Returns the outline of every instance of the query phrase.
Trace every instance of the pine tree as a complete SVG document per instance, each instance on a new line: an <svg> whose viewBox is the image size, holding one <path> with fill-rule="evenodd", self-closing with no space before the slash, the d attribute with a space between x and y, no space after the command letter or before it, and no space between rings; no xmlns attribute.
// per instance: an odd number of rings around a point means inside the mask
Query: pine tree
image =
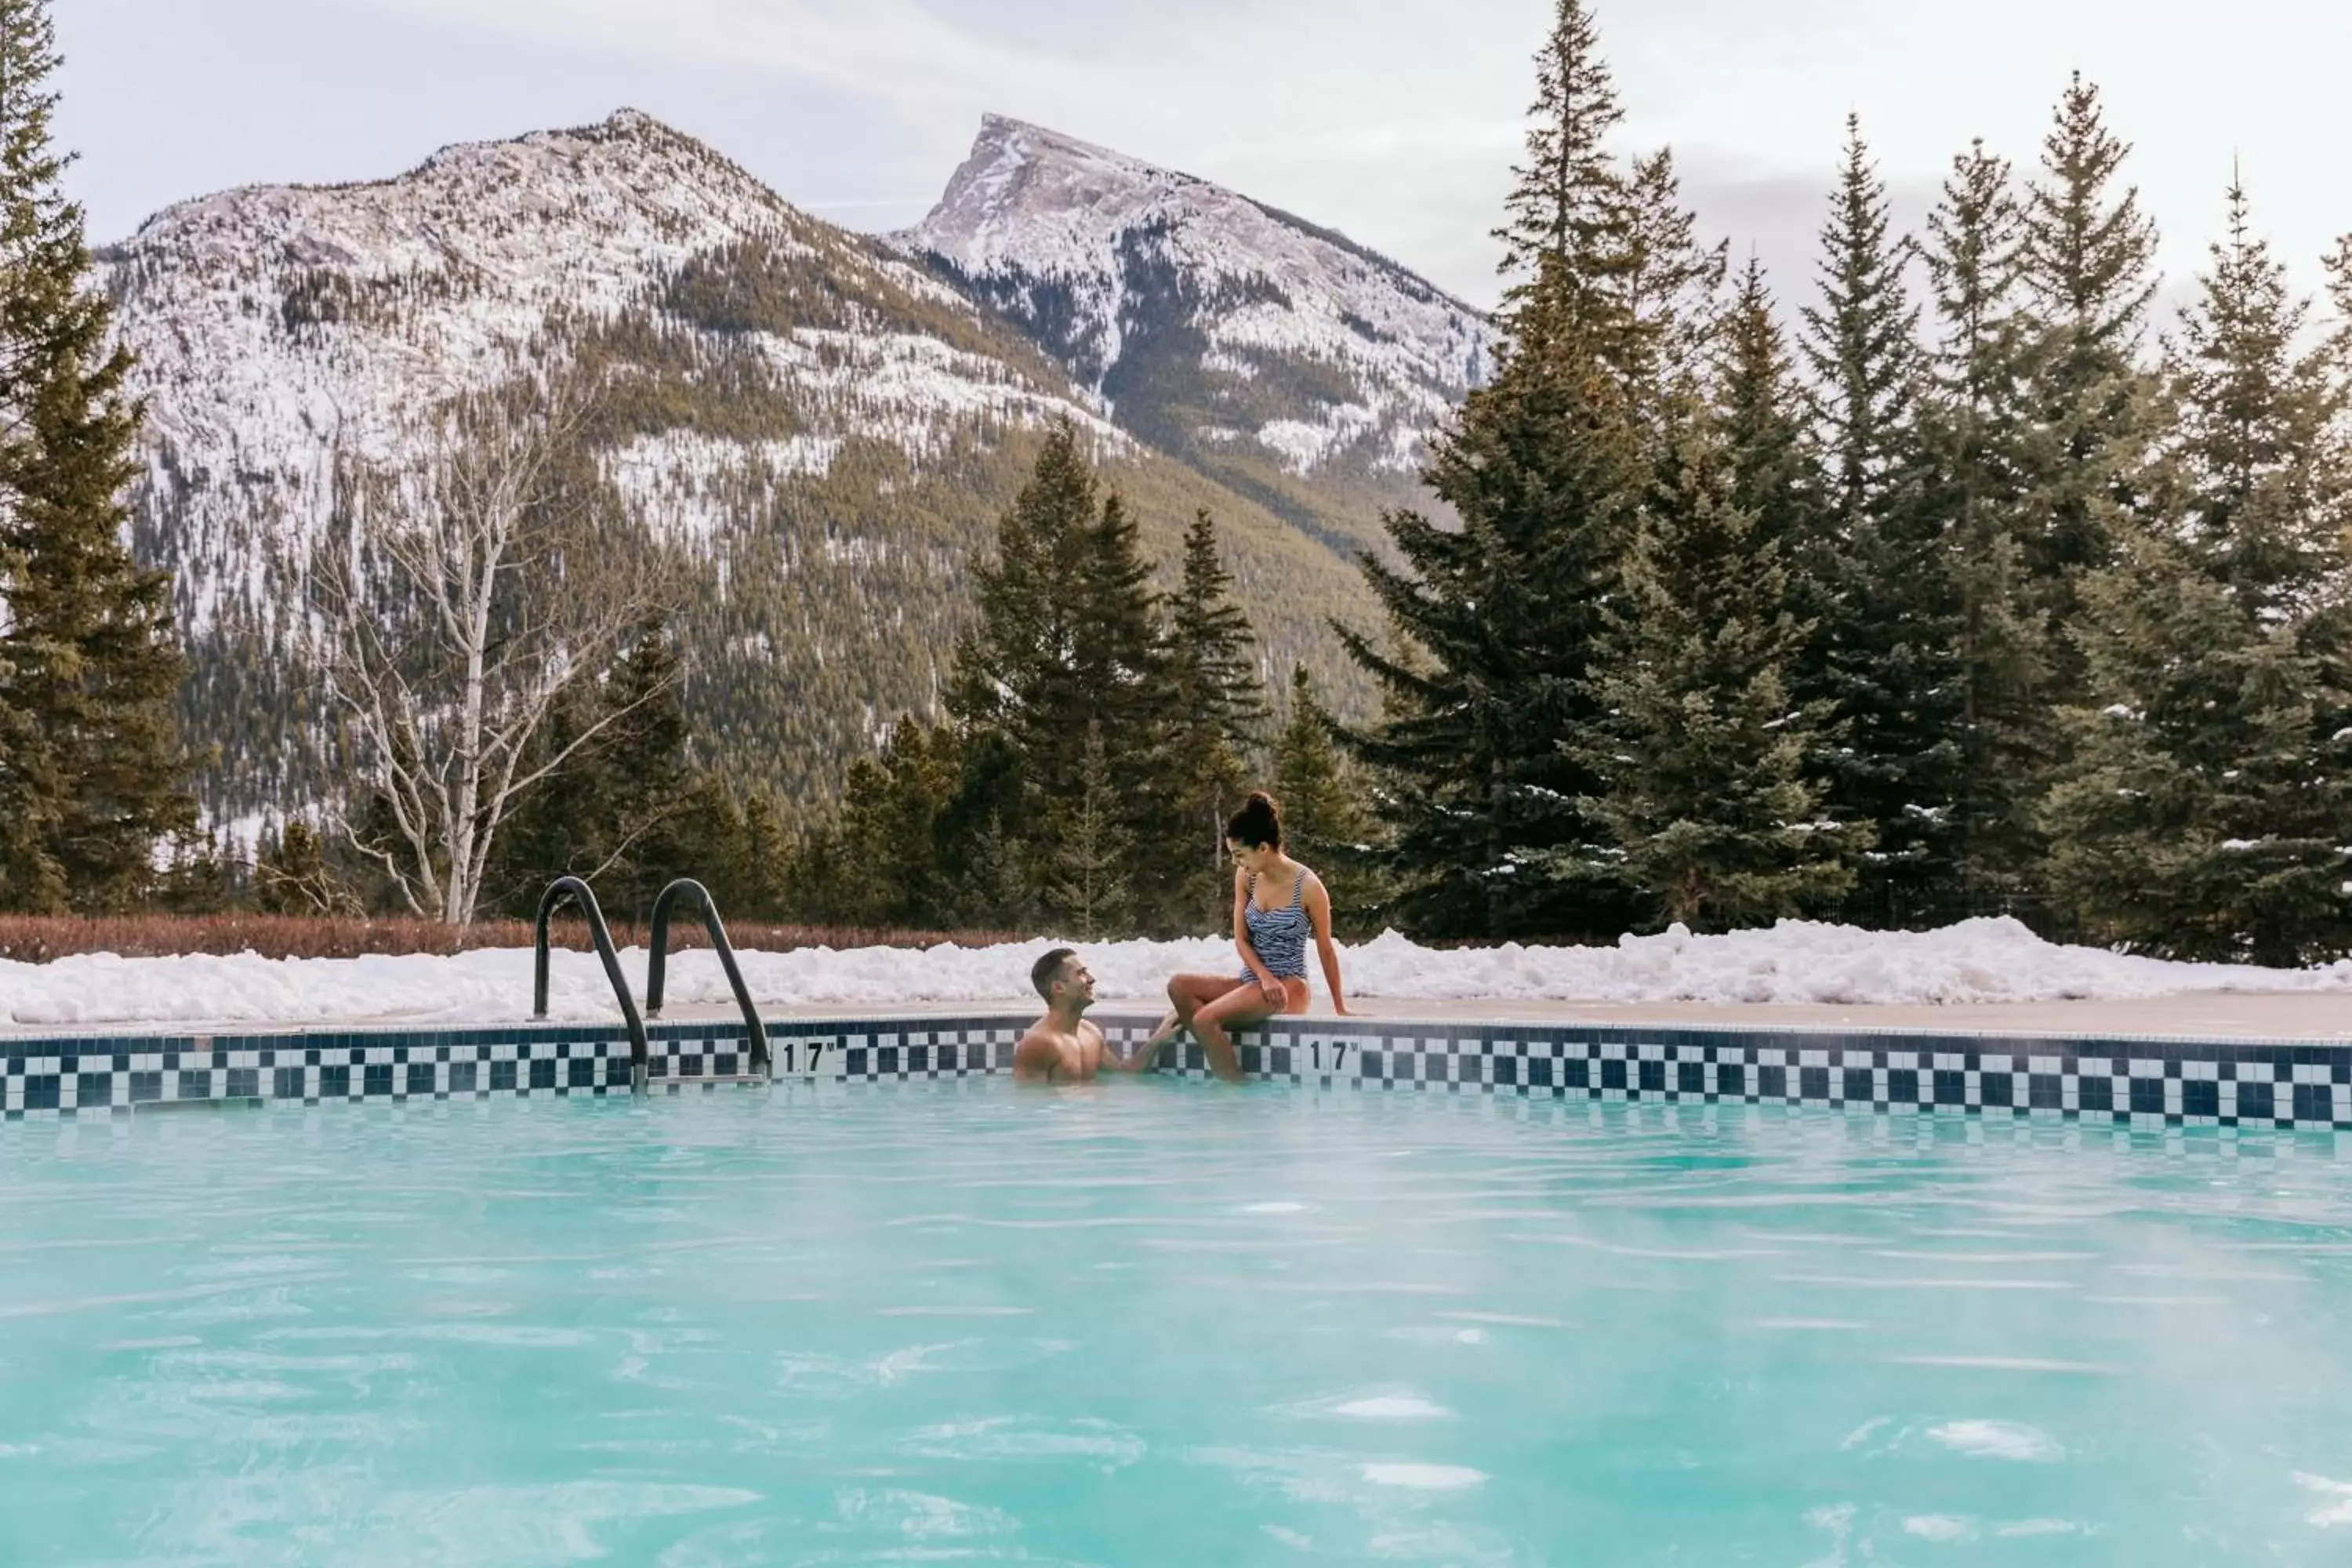
<svg viewBox="0 0 2352 1568"><path fill-rule="evenodd" d="M2041 177L2027 196L2021 216L2021 269L2033 309L2030 392L2032 414L2042 432L2032 499L2037 531L2030 567L2042 608L2053 691L2059 702L2074 702L2084 674L2067 629L2075 621L2079 579L2110 557L2121 510L2129 506L2152 434L2153 396L2138 362L2157 284L2155 225L2140 210L2136 187L2117 186L2130 149L2106 129L2097 88L2074 75L2043 143Z"/></svg>
<svg viewBox="0 0 2352 1568"><path fill-rule="evenodd" d="M1675 437L1625 569L1626 590L1608 618L1612 650L1596 684L1603 718L1572 746L1600 786L1581 805L1607 835L1612 853L1563 868L1626 888L1655 923L1718 931L1833 908L1853 885L1853 863L1867 846L1869 830L1824 819L1813 776L1820 765L1820 713L1793 699L1789 673L1807 630L1790 614L1780 542L1759 538L1756 518L1733 503L1727 450L1691 409Z"/></svg>
<svg viewBox="0 0 2352 1568"><path fill-rule="evenodd" d="M2328 350L2340 387L2352 371L2352 233L2340 237L2324 262L2335 321L2328 341Z"/></svg>
<svg viewBox="0 0 2352 1568"><path fill-rule="evenodd" d="M682 875L709 879L713 859L726 858L707 817L721 803L688 761L678 657L667 625L657 619L647 622L601 682L581 682L563 694L534 748L541 759L571 758L522 797L502 825L487 880L498 906L515 915L531 912L548 883L572 874L593 880L606 912L615 920L644 921L663 885ZM593 739L572 750L593 728Z"/></svg>
<svg viewBox="0 0 2352 1568"><path fill-rule="evenodd" d="M1622 363L1636 403L1655 404L1675 390L1701 384L1708 378L1710 354L1726 324L1722 293L1727 272L1727 245L1705 246L1697 239L1696 217L1684 205L1671 151L1661 151L1635 161L1624 189L1622 264L1617 271L1618 311L1629 328Z"/></svg>
<svg viewBox="0 0 2352 1568"><path fill-rule="evenodd" d="M169 710L184 670L173 636L168 578L139 568L121 542L140 411L124 386L131 362L127 351L108 348L111 307L92 287L81 209L65 198L59 183L69 160L53 148L50 121L58 97L47 86L59 63L46 0L0 0L0 811L13 825L0 834L0 906L36 910L117 908L146 895L154 881L154 845L194 822Z"/></svg>
<svg viewBox="0 0 2352 1568"><path fill-rule="evenodd" d="M1024 752L1041 751L1060 738L1081 702L1075 689L1078 628L1086 612L1068 587L1084 574L1086 534L1099 501L1099 486L1077 447L1076 429L1066 422L1048 433L1030 479L999 523L996 558L973 568L980 622L960 645L948 698L950 712L963 724L1003 731Z"/></svg>
<svg viewBox="0 0 2352 1568"><path fill-rule="evenodd" d="M2035 459L2035 433L2029 397L2032 346L2022 295L2022 224L2008 163L1978 143L1955 160L1924 248L1939 327L1923 413L1929 486L1925 502L1948 539L1958 611L1956 652L1960 687L1961 795L1954 822L1956 867L1966 908L2023 892L2038 876L2042 847L2034 819L2054 747L2044 701L2052 654L2032 573L2038 540L2027 508Z"/></svg>
<svg viewBox="0 0 2352 1568"><path fill-rule="evenodd" d="M1822 304L1804 308L1802 354L1814 377L1819 421L1833 509L1847 526L1884 530L1909 506L1917 479L1915 426L1921 371L1917 308L1908 300L1903 275L1912 244L1893 233L1888 195L1854 116L1849 116L1847 145L1831 215L1820 234Z"/></svg>
<svg viewBox="0 0 2352 1568"><path fill-rule="evenodd" d="M307 821L298 816L286 822L280 829L266 833L257 848L254 870L255 904L263 913L320 917L351 916L363 912L360 903L329 858L325 838Z"/></svg>
<svg viewBox="0 0 2352 1568"><path fill-rule="evenodd" d="M1537 58L1538 98L1529 111L1525 163L1515 168L1507 224L1494 234L1505 247L1499 270L1511 279L1496 321L1507 336L1523 338L1533 316L1549 316L1561 330L1619 347L1628 319L1622 308L1622 276L1628 265L1626 182L1605 143L1623 118L1610 69L1601 52L1598 28L1582 0L1559 0L1554 25Z"/></svg>
<svg viewBox="0 0 2352 1568"><path fill-rule="evenodd" d="M613 837L608 829L614 814L608 792L613 775L601 765L594 740L583 741L598 716L603 696L594 683L582 680L561 695L535 745L541 762L571 753L570 763L548 774L518 800L499 832L485 880L488 905L509 918L529 918L551 880L569 874L594 879L605 871Z"/></svg>
<svg viewBox="0 0 2352 1568"><path fill-rule="evenodd" d="M1589 775L1559 744L1594 719L1590 681L1601 624L1639 504L1643 443L1612 367L1552 318L1531 317L1493 385L1472 394L1456 427L1441 437L1425 481L1463 520L1456 530L1401 511L1387 523L1399 564L1367 558L1362 567L1402 645L1391 653L1343 628L1349 652L1382 684L1386 709L1381 723L1349 734L1350 748L1380 774L1391 832L1384 868L1397 885L1396 912L1416 934L1490 939L1617 934L1627 911L1581 882L1544 874L1590 837L1572 803L1591 792Z"/></svg>
<svg viewBox="0 0 2352 1568"><path fill-rule="evenodd" d="M1752 258L1740 277L1721 332L1717 412L1731 504L1755 519L1755 539L1780 546L1784 569L1795 574L1814 551L1822 531L1822 480L1806 437L1804 400L1761 266ZM1801 603L1798 584L1792 583L1792 601Z"/></svg>
<svg viewBox="0 0 2352 1568"><path fill-rule="evenodd" d="M1293 668L1289 717L1274 745L1274 792L1282 807L1286 839L1294 841L1301 858L1313 861L1334 850L1349 851L1365 847L1373 825L1346 756L1336 742L1334 721L1316 695L1310 671L1302 664Z"/></svg>
<svg viewBox="0 0 2352 1568"><path fill-rule="evenodd" d="M1004 827L1001 816L991 814L971 837L963 875L961 905L964 923L972 929L1028 933L1037 929L1042 907L1041 891L1022 845Z"/></svg>
<svg viewBox="0 0 2352 1568"><path fill-rule="evenodd" d="M1135 906L1164 923L1175 919L1171 892L1193 864L1175 781L1164 764L1170 754L1169 673L1161 612L1130 516L1118 493L1104 494L1066 422L1048 435L1030 482L1001 521L997 561L977 568L981 622L960 647L947 698L963 744L1000 760L992 798L967 798L957 816L974 832L992 809L1033 864L1051 859L1050 824L1093 789L1106 790L1121 835L1143 858L1130 872ZM1098 731L1108 780L1094 777L1084 750L1089 730ZM959 871L965 846L945 858Z"/></svg>
<svg viewBox="0 0 2352 1568"><path fill-rule="evenodd" d="M1203 510L1186 535L1180 585L1171 605L1167 668L1171 752L1165 776L1176 782L1172 813L1189 827L1185 838L1195 853L1194 863L1173 889L1175 916L1192 929L1221 929L1225 917L1230 880L1223 857L1223 826L1247 789L1250 759L1259 752L1268 710L1249 621L1232 598L1233 577L1223 563L1213 518Z"/></svg>
<svg viewBox="0 0 2352 1568"><path fill-rule="evenodd" d="M1906 296L1902 271L1911 245L1892 233L1888 199L1855 120L1850 118L1846 155L1822 237L1822 305L1805 310L1801 353L1812 374L1826 489L1825 543L1806 571L1819 619L1794 680L1801 703L1827 703L1843 736L1828 795L1832 816L1868 826L1876 843L1857 889L1856 914L1896 925L1937 910L1948 889L1960 757L1950 587L1940 530L1923 500L1918 398L1923 371L1916 307Z"/></svg>
<svg viewBox="0 0 2352 1568"><path fill-rule="evenodd" d="M1809 393L1799 380L1760 263L1752 258L1739 278L1722 335L1713 414L1727 504L1750 519L1749 550L1772 550L1785 584L1782 601L1805 633L1783 673L1790 702L1810 704L1817 755L1810 761L1818 783L1839 771L1844 734L1826 689L1820 628L1838 617L1846 572L1843 545L1826 504L1827 485L1807 427ZM1847 826L1847 845L1857 846L1869 836Z"/></svg>
<svg viewBox="0 0 2352 1568"><path fill-rule="evenodd" d="M1131 928L1135 916L1130 870L1136 861L1136 847L1118 810L1102 723L1089 721L1080 759L1084 772L1076 794L1059 803L1050 860L1049 900L1056 916L1070 922L1071 932L1083 941L1097 941L1112 932Z"/></svg>
<svg viewBox="0 0 2352 1568"><path fill-rule="evenodd" d="M954 926L984 930L1042 931L1043 892L1034 855L1050 841L1050 823L1040 818L1022 755L1003 731L950 723L945 731L954 742L957 767L954 786L937 824L941 873L954 887Z"/></svg>
<svg viewBox="0 0 2352 1568"><path fill-rule="evenodd" d="M1273 751L1273 792L1280 802L1289 852L1321 873L1332 899L1335 925L1351 935L1365 931L1385 902L1385 889L1377 867L1379 826L1366 798L1362 780L1337 740L1337 726L1317 696L1309 670L1300 664L1292 674L1289 719L1275 741Z"/></svg>
<svg viewBox="0 0 2352 1568"><path fill-rule="evenodd" d="M601 826L607 862L603 871L608 912L639 921L649 920L652 901L670 880L682 876L708 877L709 868L695 863L694 842L700 823L692 809L698 782L688 762L678 655L667 626L657 620L646 625L604 680L601 699L613 721L601 736L591 765L603 774L602 793L608 816Z"/></svg>
<svg viewBox="0 0 2352 1568"><path fill-rule="evenodd" d="M2121 560L2085 579L2080 632L2091 696L2068 714L2077 754L2049 804L2053 889L2099 936L2170 956L2294 964L2340 956L2352 942L2352 900L2343 825L2352 814L2352 689L2346 681L2347 605L2339 544L2352 514L2331 432L2338 428L2345 393L2319 352L2297 349L2307 309L2289 294L2283 268L2250 231L2242 190L2230 192L2230 227L2165 368L2178 430L2168 459L2152 478L2147 526L2126 538Z"/></svg>
<svg viewBox="0 0 2352 1568"><path fill-rule="evenodd" d="M1591 721L1591 657L1640 499L1645 439L1625 366L1636 332L1625 311L1626 185L1601 146L1619 115L1589 16L1578 0L1561 0L1557 28L1538 63L1541 90L1506 232L1506 345L1494 383L1472 394L1453 428L1439 437L1424 481L1461 519L1457 529L1402 510L1387 519L1393 560L1367 558L1362 568L1391 624L1389 646L1343 627L1343 643L1384 692L1381 721L1347 735L1349 746L1379 777L1391 830L1383 869L1395 879L1397 915L1415 932L1444 937L1615 935L1628 911L1575 881L1545 874L1591 838L1573 802L1591 792L1589 775L1559 744Z"/></svg>
<svg viewBox="0 0 2352 1568"><path fill-rule="evenodd" d="M1215 522L1210 513L1202 510L1186 533L1179 589L1171 606L1171 678L1174 690L1189 703L1188 710L1239 756L1246 756L1260 747L1269 710L1254 634L1247 616L1233 600L1234 578L1223 560Z"/></svg>
<svg viewBox="0 0 2352 1568"><path fill-rule="evenodd" d="M792 880L794 869L792 838L784 808L772 792L762 790L752 793L742 807L742 829L738 854L727 878L723 895L730 918L778 921L791 917L797 893Z"/></svg>
<svg viewBox="0 0 2352 1568"><path fill-rule="evenodd" d="M188 828L173 835L163 868L147 895L153 904L173 914L186 916L215 915L228 910L239 897L240 867L235 865L224 834Z"/></svg>
<svg viewBox="0 0 2352 1568"><path fill-rule="evenodd" d="M860 924L922 930L950 925L957 896L941 843L940 826L959 777L958 742L951 730L929 730L909 716L901 719L877 758L858 760L851 768L841 807L838 849L847 876L841 915Z"/></svg>

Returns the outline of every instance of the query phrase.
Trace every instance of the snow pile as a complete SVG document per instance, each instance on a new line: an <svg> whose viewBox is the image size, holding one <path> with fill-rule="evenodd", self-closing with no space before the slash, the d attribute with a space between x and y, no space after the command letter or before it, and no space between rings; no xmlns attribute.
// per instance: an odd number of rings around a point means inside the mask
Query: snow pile
<svg viewBox="0 0 2352 1568"><path fill-rule="evenodd" d="M1975 920L1932 932L1885 932L1804 921L1721 936L1696 936L1679 926L1656 936L1621 938L1615 947L1479 949L1436 952L1391 933L1356 951L1349 966L1362 994L1456 1001L1517 999L1633 1005L1664 1003L1872 1005L2115 1000L2205 992L2352 992L2352 961L2305 972L2170 962L2046 942L2020 922L2004 918Z"/></svg>
<svg viewBox="0 0 2352 1568"><path fill-rule="evenodd" d="M1506 1012L1512 1002L1896 1005L2132 998L2197 992L2352 992L2352 962L2304 972L2177 963L2048 944L2011 920L1981 920L1931 933L1884 933L1802 922L1727 936L1698 937L1683 931L1622 939L1613 947L1431 950L1391 933L1341 953L1350 994L1365 1000L1482 1001ZM457 956L273 961L249 956L131 960L97 954L39 966L0 963L0 1026L48 1026L195 1024L298 1025L400 1018L447 1023L514 1023L527 1016L532 960L528 950L499 950ZM741 966L757 1002L767 1007L887 1008L895 1005L967 1003L1017 1010L1032 1005L1028 969L1048 942L992 947L744 952ZM1106 1004L1155 1002L1171 973L1236 971L1229 942L1202 940L1092 943L1083 949ZM617 1010L593 956L558 952L551 971L551 1016L567 1021L611 1019ZM730 997L714 955L692 951L672 960L669 999L676 1005L724 1005ZM623 955L634 990L642 996L646 955L635 950Z"/></svg>

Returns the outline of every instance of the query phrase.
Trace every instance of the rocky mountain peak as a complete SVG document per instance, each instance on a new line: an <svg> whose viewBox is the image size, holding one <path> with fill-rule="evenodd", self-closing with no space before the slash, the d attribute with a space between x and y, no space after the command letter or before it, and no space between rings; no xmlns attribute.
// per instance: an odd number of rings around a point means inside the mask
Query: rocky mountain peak
<svg viewBox="0 0 2352 1568"><path fill-rule="evenodd" d="M1486 373L1491 332L1481 314L1408 270L1351 240L1216 184L1008 117L990 115L934 212L895 241L996 307L1122 411L1120 421L1171 449L1252 445L1299 476L1332 464L1401 474L1416 468L1426 437Z"/></svg>

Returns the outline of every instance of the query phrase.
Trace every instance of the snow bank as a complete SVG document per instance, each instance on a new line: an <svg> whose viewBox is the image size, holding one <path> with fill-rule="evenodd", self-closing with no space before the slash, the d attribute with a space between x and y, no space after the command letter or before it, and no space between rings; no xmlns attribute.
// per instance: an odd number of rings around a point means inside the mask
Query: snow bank
<svg viewBox="0 0 2352 1568"><path fill-rule="evenodd" d="M1342 952L1349 992L1361 999L1586 1003L1932 1004L2131 998L2198 992L2352 992L2352 962L2304 972L2176 963L2045 943L2012 920L1979 920L1932 933L1879 933L1801 921L1729 936L1697 937L1683 931L1621 940L1614 947L1431 950L1392 933ZM457 956L271 961L254 956L135 959L97 954L40 965L0 963L0 1024L27 1026L205 1024L295 1025L401 1018L446 1023L510 1023L528 1015L531 953L504 949ZM770 1007L862 1007L925 1003L1027 1005L1030 963L1051 944L1041 942L998 947L744 952L741 965L757 1001ZM1156 999L1171 973L1234 969L1227 942L1102 942L1084 947L1106 1003ZM591 954L556 953L551 990L551 1016L567 1021L617 1016L600 967ZM725 1004L730 997L714 955L694 951L673 959L670 985L674 1004ZM641 997L646 955L633 949L623 963Z"/></svg>

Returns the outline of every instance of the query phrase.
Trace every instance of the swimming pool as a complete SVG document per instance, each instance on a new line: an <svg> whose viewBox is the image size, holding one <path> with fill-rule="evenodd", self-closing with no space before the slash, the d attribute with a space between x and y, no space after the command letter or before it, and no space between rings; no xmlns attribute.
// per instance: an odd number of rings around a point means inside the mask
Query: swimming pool
<svg viewBox="0 0 2352 1568"><path fill-rule="evenodd" d="M1257 1088L1240 1094L1174 1081L1055 1094L978 1079L668 1098L356 1105L16 1124L0 1142L0 1563L778 1563L907 1561L1136 1563L2325 1563L2352 1554L2351 1168L2327 1134L2138 1133L2078 1123Z"/></svg>

